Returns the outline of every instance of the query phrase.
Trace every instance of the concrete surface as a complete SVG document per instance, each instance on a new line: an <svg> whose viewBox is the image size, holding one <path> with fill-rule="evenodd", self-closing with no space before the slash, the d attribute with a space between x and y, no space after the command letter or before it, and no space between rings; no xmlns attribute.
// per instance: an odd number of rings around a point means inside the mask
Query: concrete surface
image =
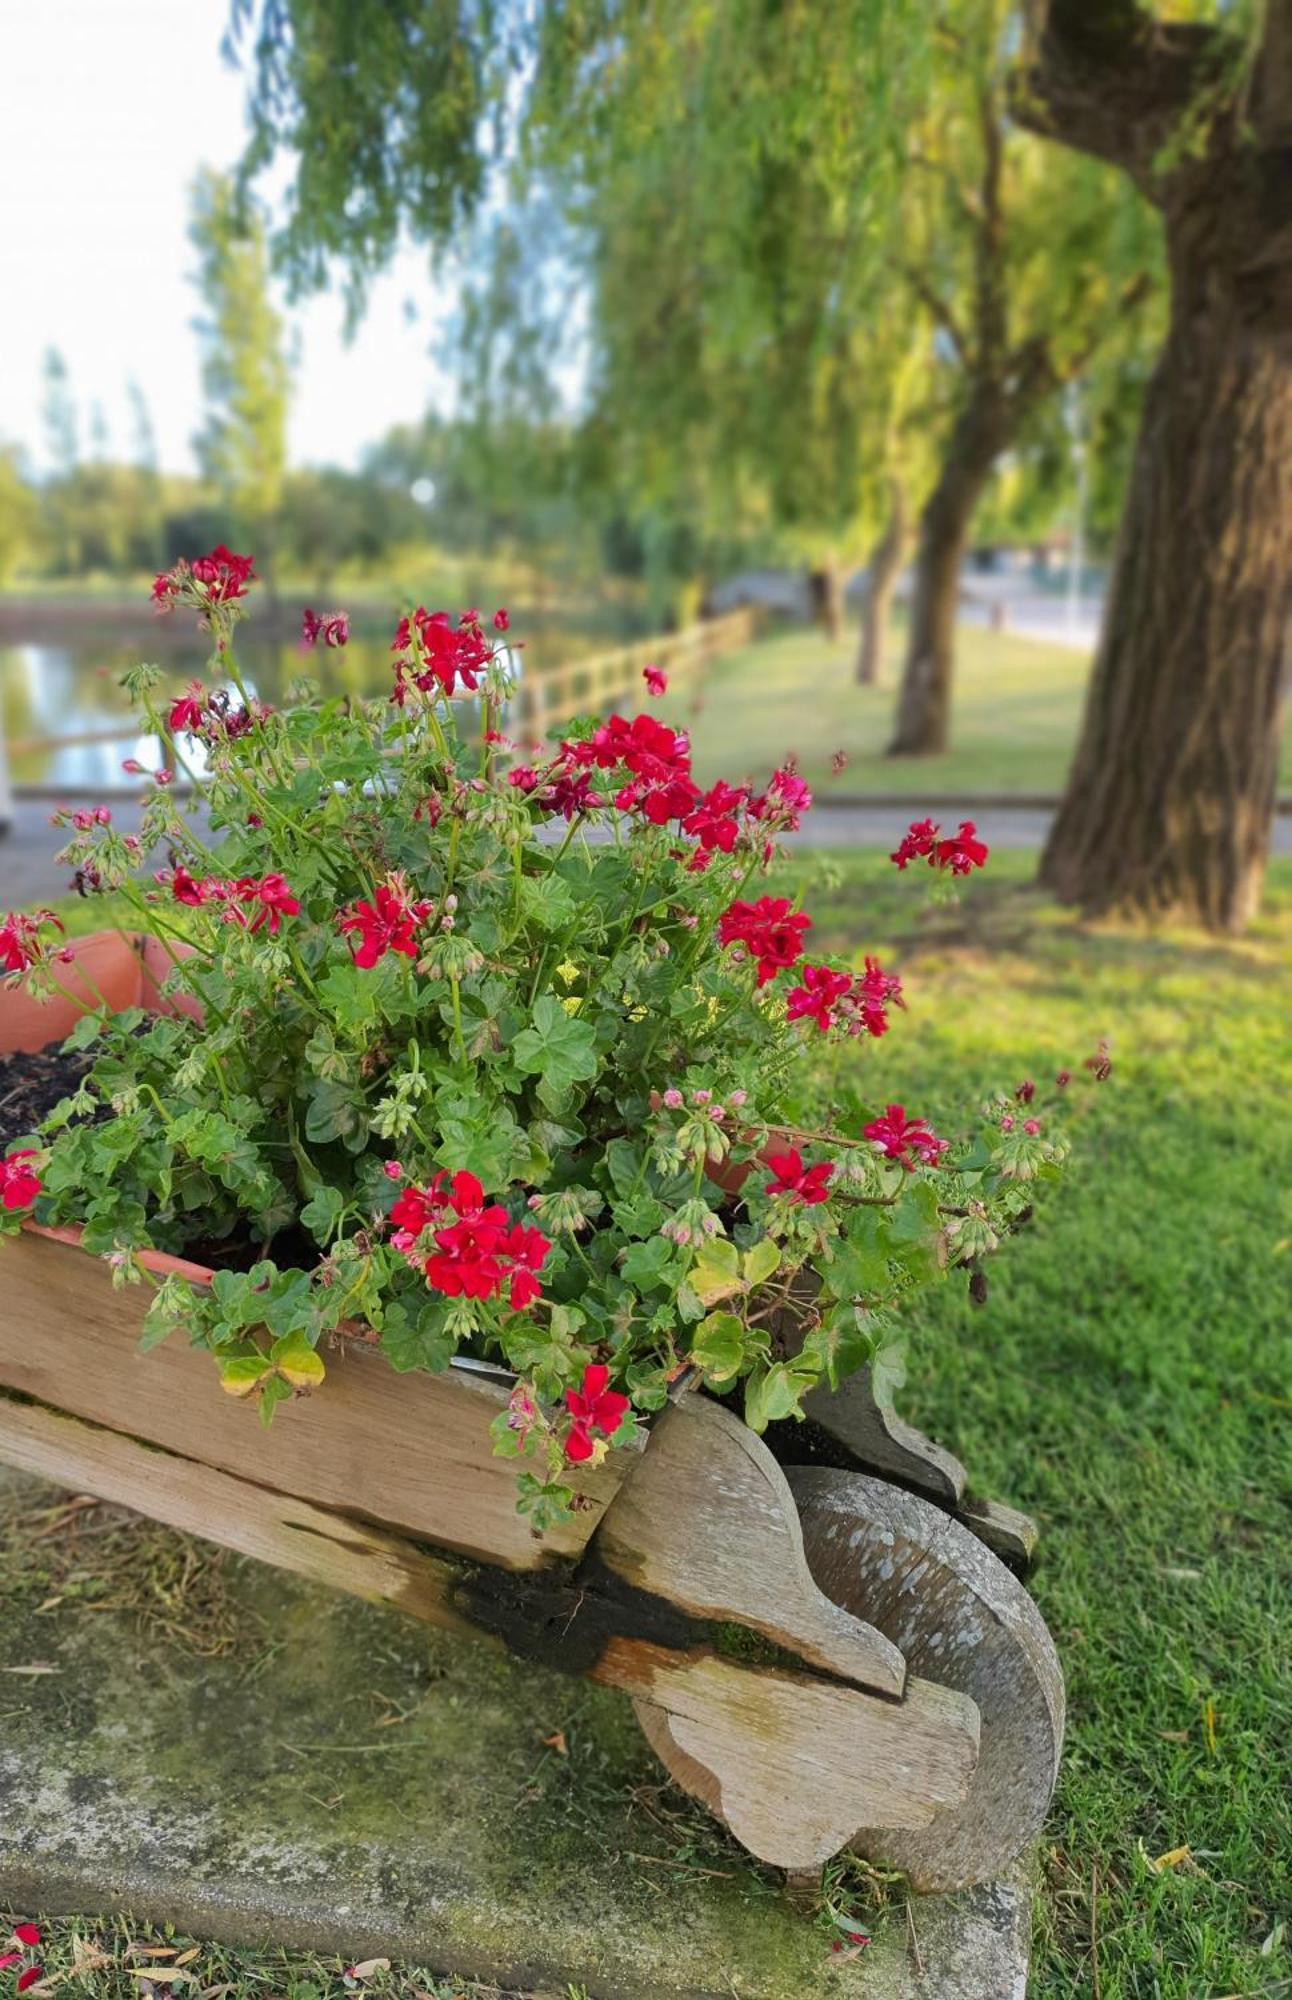
<svg viewBox="0 0 1292 2000"><path fill-rule="evenodd" d="M124 1612L66 1599L39 1611L44 1583L0 1552L0 1904L53 1915L118 1910L233 1943L277 1942L361 1957L382 1954L522 1988L577 1982L596 2000L1023 2000L1030 1904L1023 1876L951 1898L894 1899L885 1916L850 1907L874 1939L855 1959L831 1952L827 1930L790 1907L779 1888L661 1778L622 1700L230 1557L218 1556L229 1651L203 1659ZM49 1505L53 1490L0 1468L0 1531L19 1546L23 1513ZM135 1564L155 1560L159 1529L145 1525Z"/></svg>

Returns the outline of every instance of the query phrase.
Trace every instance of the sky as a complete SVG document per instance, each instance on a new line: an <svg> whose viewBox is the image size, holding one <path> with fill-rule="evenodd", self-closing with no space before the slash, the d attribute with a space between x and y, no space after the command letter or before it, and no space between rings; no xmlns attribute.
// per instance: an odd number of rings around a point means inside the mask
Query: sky
<svg viewBox="0 0 1292 2000"><path fill-rule="evenodd" d="M242 149L246 80L219 57L228 0L13 0L5 9L0 66L0 441L23 445L37 471L44 468L42 364L51 344L67 361L84 447L94 403L101 407L115 454L132 456L134 432L126 385L135 377L149 406L164 469L195 470L191 439L202 417L192 251L187 238L189 186L199 165L230 167ZM408 249L372 289L365 320L351 343L344 342L340 297L326 294L290 310L288 324L299 354L289 429L292 462L354 464L363 445L448 399L447 380L433 353L435 297L424 254Z"/></svg>

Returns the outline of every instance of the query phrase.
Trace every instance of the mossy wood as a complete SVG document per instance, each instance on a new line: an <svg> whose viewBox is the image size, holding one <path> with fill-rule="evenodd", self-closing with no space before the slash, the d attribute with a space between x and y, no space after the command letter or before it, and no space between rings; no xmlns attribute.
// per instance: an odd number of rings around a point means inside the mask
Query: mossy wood
<svg viewBox="0 0 1292 2000"><path fill-rule="evenodd" d="M461 1633L489 1637L632 1694L640 1714L702 1752L717 1807L738 1838L759 1858L793 1869L820 1865L864 1822L919 1830L964 1797L978 1758L979 1715L972 1698L905 1674L901 1654L852 1614L837 1611L810 1580L785 1479L764 1446L727 1414L694 1398L669 1412L661 1482L651 1477L652 1446L597 1469L568 1547L532 1536L516 1516L508 1468L490 1456L488 1424L505 1397L498 1384L456 1375L402 1381L361 1347L312 1394L280 1412L268 1436L245 1405L223 1396L206 1356L175 1344L138 1354L139 1295L113 1291L103 1268L75 1247L30 1233L4 1249L5 1309L0 1325L0 1460L135 1508L169 1524ZM906 1679L901 1701L872 1694L842 1677L727 1658L714 1645L732 1623L771 1637L815 1666L828 1647L837 1671ZM686 1591L683 1550L674 1539L657 1576L639 1552L643 1526L667 1489L695 1541L697 1589ZM625 1471L642 1489L619 1542L591 1540ZM759 1592L748 1590L748 1526L740 1510L751 1507L765 1562ZM337 1442L351 1424L367 1442L349 1453ZM617 1550L633 1546L632 1578L619 1574ZM498 1514L492 1488L505 1477L508 1514ZM674 1577L677 1597L641 1585ZM726 1529L734 1531L730 1559L720 1554Z"/></svg>

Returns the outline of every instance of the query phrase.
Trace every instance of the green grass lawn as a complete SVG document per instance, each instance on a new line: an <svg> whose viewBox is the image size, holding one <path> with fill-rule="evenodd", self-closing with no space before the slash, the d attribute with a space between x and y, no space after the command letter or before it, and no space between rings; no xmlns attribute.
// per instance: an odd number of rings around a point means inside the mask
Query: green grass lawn
<svg viewBox="0 0 1292 2000"><path fill-rule="evenodd" d="M886 687L862 688L853 679L857 635L852 630L835 646L817 631L797 630L767 638L716 663L706 678L698 714L688 714L686 695L661 711L692 728L698 769L705 778L762 776L792 752L809 783L822 791L981 792L1056 792L1062 787L1076 735L1089 667L1088 656L1076 650L970 626L960 627L951 752L933 759L886 759L904 633L895 624ZM832 774L831 759L841 749L849 759L842 775ZM1292 764L1292 714L1284 744Z"/></svg>
<svg viewBox="0 0 1292 2000"><path fill-rule="evenodd" d="M813 897L825 943L890 946L907 979L911 1007L885 1042L856 1058L874 1064L875 1093L936 1117L993 1087L1079 1065L1101 1035L1113 1042L1114 1077L1073 1100L1074 1155L1068 1180L993 1267L988 1305L975 1309L953 1279L914 1326L904 1413L956 1449L978 1488L1033 1511L1044 1530L1034 1589L1062 1654L1070 1692L1068 1738L1058 1799L1047 1829L1032 1994L1180 2000L1287 1990L1292 1957L1278 1924L1288 1913L1290 1816L1287 1448L1292 1322L1292 1056L1286 1003L1292 982L1292 866L1274 867L1264 916L1243 942L1221 944L1197 934L1083 927L1025 888L1028 857L999 855L956 910L913 921L905 880L851 857L830 893ZM1184 1846L1189 1856L1156 1872L1153 1859Z"/></svg>
<svg viewBox="0 0 1292 2000"><path fill-rule="evenodd" d="M992 1269L989 1302L975 1309L954 1276L914 1323L904 1411L966 1460L976 1488L1032 1511L1044 1530L1034 1588L1066 1666L1070 1719L1062 1777L1044 1841L1031 1992L1035 2000L1196 2000L1286 1992L1292 1985L1292 1950L1284 1933L1292 1841L1287 1664L1292 1657L1286 1488L1292 1308L1292 1055L1286 1009L1292 970L1292 864L1274 864L1263 917L1242 941L1080 924L1029 889L1030 856L1001 854L955 905L922 911L919 881L857 854L795 858L818 877L807 893L825 947L878 950L905 974L910 1005L883 1044L851 1045L845 1059L871 1066L875 1100L899 1099L946 1129L989 1089L1073 1069L1071 1172ZM233 1992L319 1999L343 1991L336 1967L213 1950L194 1966L206 1983L233 1978ZM1081 1061L1105 1035L1112 1042L1115 1074L1103 1087L1084 1081ZM457 1992L394 1971L375 1990ZM106 1996L138 1989L120 1955L119 1983L94 1988ZM49 1963L70 1964L69 1927L61 1926Z"/></svg>

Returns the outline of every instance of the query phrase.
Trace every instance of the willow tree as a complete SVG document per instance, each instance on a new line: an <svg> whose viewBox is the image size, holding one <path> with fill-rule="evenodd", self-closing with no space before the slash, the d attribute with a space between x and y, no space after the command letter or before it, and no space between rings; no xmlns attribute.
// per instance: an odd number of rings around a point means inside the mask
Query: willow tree
<svg viewBox="0 0 1292 2000"><path fill-rule="evenodd" d="M1292 0L1265 0L1254 16L1220 5L1213 19L1161 20L1128 0L1044 0L1032 9L1032 47L1016 93L1018 113L1039 131L1119 168L1161 214L1170 272L1170 330L1148 392L1084 725L1067 790L1042 861L1042 879L1062 897L1095 910L1179 911L1217 929L1239 928L1257 906L1275 799L1281 695L1289 662L1289 612L1292 607Z"/></svg>
<svg viewBox="0 0 1292 2000"><path fill-rule="evenodd" d="M284 347L282 320L270 297L267 247L263 221L254 207L241 198L231 177L202 168L194 182L190 236L198 255L197 283L205 310L198 326L208 416L195 442L201 467L244 532L254 535L262 571L272 582L275 544L286 476L286 427L291 375Z"/></svg>

